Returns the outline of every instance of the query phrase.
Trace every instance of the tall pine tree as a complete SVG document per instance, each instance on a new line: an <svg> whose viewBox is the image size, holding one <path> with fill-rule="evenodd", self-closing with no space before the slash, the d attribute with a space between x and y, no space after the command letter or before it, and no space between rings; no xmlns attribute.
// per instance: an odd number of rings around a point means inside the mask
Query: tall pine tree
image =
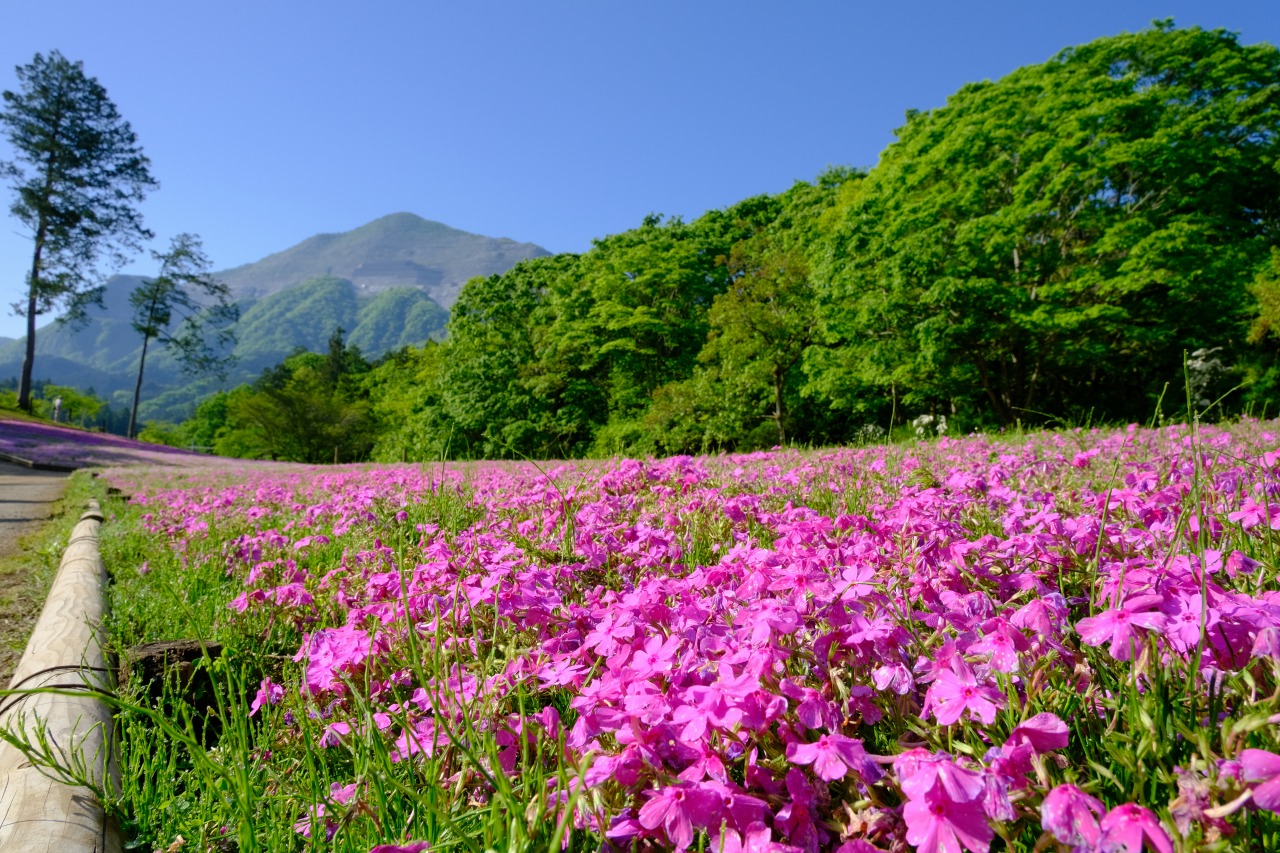
<svg viewBox="0 0 1280 853"><path fill-rule="evenodd" d="M37 316L64 305L71 321L83 318L86 304L99 298L104 263L117 267L152 234L142 225L138 204L156 184L130 124L122 119L101 83L85 74L82 63L69 61L55 50L47 56L37 53L32 62L16 69L21 91L4 91L0 122L17 158L0 166L11 179L16 197L10 209L31 236L33 248L25 305L15 305L16 312L27 317L26 349L19 390L19 407L29 411Z"/></svg>

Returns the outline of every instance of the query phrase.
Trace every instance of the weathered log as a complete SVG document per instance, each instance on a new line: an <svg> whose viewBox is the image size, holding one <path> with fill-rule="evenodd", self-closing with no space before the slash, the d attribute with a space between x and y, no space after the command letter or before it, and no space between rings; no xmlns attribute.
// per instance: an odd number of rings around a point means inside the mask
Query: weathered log
<svg viewBox="0 0 1280 853"><path fill-rule="evenodd" d="M223 647L217 642L194 640L172 640L151 642L137 645L123 652L119 664L119 684L128 684L132 678L151 703L172 718L175 702L184 703L191 712L193 732L206 747L215 746L222 731L222 722L216 711L216 687L209 668L203 664L220 656Z"/></svg>
<svg viewBox="0 0 1280 853"><path fill-rule="evenodd" d="M99 787L105 783L119 790L111 710L99 696L114 689L114 678L103 646L102 623L106 613L106 572L98 548L98 529L103 518L96 502L90 501L66 548L50 592L9 688L15 690L58 689L60 693L33 692L7 696L0 704L0 726L35 745L42 735L64 766L81 766L87 778ZM32 765L24 753L7 742L0 745L0 850L60 853L115 853L122 849L118 830L110 821L90 788L68 784L52 777L49 769Z"/></svg>

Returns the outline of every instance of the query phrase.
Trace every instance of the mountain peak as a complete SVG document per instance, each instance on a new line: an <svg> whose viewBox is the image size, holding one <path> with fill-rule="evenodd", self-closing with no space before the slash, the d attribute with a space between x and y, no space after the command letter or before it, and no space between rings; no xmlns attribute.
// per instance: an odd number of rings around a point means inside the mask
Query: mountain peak
<svg viewBox="0 0 1280 853"><path fill-rule="evenodd" d="M550 254L535 244L473 234L406 212L398 212L379 218L346 232L317 235L259 261L216 274L227 284L237 299L259 299L316 276L335 276L351 280L362 295L371 295L396 287L419 288L443 307L450 308L467 278L504 272L520 260Z"/></svg>

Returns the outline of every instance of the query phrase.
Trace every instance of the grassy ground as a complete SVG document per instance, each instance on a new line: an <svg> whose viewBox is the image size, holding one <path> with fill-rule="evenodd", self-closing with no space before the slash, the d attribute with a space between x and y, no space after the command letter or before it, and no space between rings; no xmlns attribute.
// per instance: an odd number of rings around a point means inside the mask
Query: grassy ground
<svg viewBox="0 0 1280 853"><path fill-rule="evenodd" d="M35 414L26 412L16 407L11 407L0 405L0 417L12 420L34 423L54 425L55 422L48 418ZM92 431L76 424L60 421L56 426L85 431Z"/></svg>

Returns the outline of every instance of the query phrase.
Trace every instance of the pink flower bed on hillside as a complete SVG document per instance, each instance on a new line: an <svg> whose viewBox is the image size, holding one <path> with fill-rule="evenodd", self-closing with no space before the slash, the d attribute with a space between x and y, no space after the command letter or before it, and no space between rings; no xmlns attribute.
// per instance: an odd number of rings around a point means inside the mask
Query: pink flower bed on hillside
<svg viewBox="0 0 1280 853"><path fill-rule="evenodd" d="M0 452L43 465L54 465L74 468L126 464L199 464L210 457L180 449L135 441L119 436L38 423L0 419Z"/></svg>
<svg viewBox="0 0 1280 853"><path fill-rule="evenodd" d="M447 536L423 512L437 490L462 487L457 470L380 469L249 474L237 485L158 490L128 471L111 475L147 509L147 527L187 560L221 560L241 585L229 618L269 617L301 630L296 673L285 685L264 682L254 709L289 702L323 716L323 749L343 750L352 738L382 738L399 761L449 747L442 728L483 707L503 710L473 723L508 744L494 772L520 774L528 738L562 738L571 762L588 765L574 820L625 849L638 839L682 851L703 831L712 850L987 851L998 831L1048 833L1044 849L1169 851L1181 828L1157 815L1171 803L1105 803L1066 780L1092 776L1088 766L1068 767L1098 661L1146 672L1161 662L1181 662L1208 681L1280 659L1280 600L1273 567L1259 562L1280 522L1280 450L1270 426L1253 424L1237 430L1203 429L1196 445L1186 428L1048 435L1018 446L977 437L897 448L561 465L546 476L529 466L482 467L469 474L475 522ZM1233 774L1200 768L1204 803L1188 820L1208 823L1207 808L1254 786L1270 809L1280 757L1248 749ZM419 648L457 655L448 678L417 684L404 664L410 629ZM521 714L501 701L518 685L547 699ZM211 528L237 531L226 549L201 550ZM402 559L383 540L407 534L416 545ZM497 648L504 652L499 672L471 665Z"/></svg>

